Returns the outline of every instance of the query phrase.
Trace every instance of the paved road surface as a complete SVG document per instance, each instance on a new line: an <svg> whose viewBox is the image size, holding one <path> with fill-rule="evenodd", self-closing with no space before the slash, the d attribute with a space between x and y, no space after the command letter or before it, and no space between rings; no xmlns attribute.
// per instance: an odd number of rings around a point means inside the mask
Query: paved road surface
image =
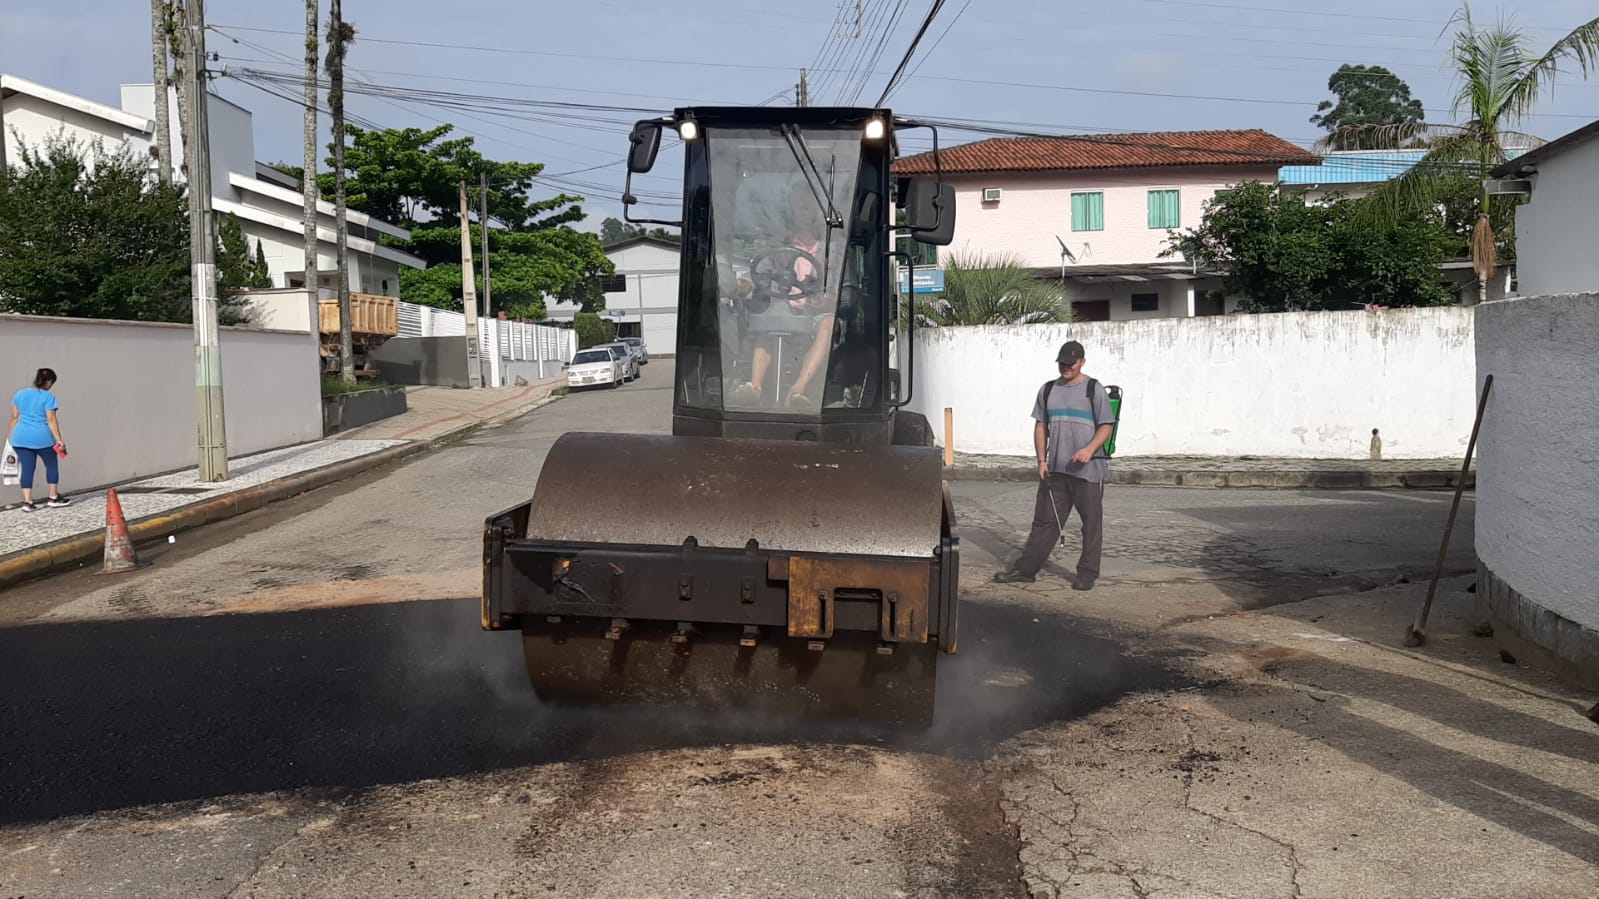
<svg viewBox="0 0 1599 899"><path fill-rule="evenodd" d="M527 497L552 440L567 429L668 432L671 361L656 359L634 385L567 397L537 413L403 465L210 528L148 553L152 568L111 581L86 572L0 594L0 719L6 722L0 840L0 895L278 896L283 895L1022 895L1017 828L1001 813L1000 784L986 764L1002 744L1043 725L1080 719L1129 694L1190 685L1167 648L1078 622L1070 606L982 583L1023 539L1033 495L1027 484L956 484L968 585L961 654L941 664L939 721L922 735L660 709L582 712L542 708L526 688L517 636L481 632L477 618L479 530L485 515ZM1374 586L1431 563L1448 494L1223 492L1123 488L1109 494L1105 595L1206 584L1247 608ZM1470 506L1456 530L1457 548L1470 547Z"/></svg>

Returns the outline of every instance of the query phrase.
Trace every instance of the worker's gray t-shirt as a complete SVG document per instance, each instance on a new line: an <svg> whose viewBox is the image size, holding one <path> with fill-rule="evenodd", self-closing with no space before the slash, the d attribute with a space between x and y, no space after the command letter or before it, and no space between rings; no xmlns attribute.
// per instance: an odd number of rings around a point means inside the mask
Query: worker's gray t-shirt
<svg viewBox="0 0 1599 899"><path fill-rule="evenodd" d="M1060 377L1054 380L1048 392L1048 409L1044 406L1046 385L1039 389L1032 414L1033 420L1048 423L1048 456L1051 472L1066 474L1092 482L1103 482L1108 468L1108 459L1101 448L1087 464L1072 462L1072 455L1091 442L1098 426L1117 422L1110 406L1108 393L1103 384L1096 384L1093 398L1088 397L1089 378L1074 384L1066 384Z"/></svg>

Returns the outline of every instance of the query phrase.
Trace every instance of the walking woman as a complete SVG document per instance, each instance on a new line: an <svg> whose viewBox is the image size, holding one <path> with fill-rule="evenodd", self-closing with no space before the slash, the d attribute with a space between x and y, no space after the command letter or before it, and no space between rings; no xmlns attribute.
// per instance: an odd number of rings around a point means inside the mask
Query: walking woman
<svg viewBox="0 0 1599 899"><path fill-rule="evenodd" d="M24 501L22 507L25 512L35 511L38 507L33 501L32 490L36 459L44 462L49 493L48 507L68 506L71 501L59 494L59 457L66 454L57 413L58 401L51 389L58 378L51 368L39 368L36 374L33 387L19 390L13 397L9 438L21 466L20 483Z"/></svg>

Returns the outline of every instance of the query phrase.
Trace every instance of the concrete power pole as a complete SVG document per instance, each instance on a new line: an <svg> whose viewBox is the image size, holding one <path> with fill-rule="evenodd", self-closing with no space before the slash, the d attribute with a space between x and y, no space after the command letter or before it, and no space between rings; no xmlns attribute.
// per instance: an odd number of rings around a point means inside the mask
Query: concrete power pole
<svg viewBox="0 0 1599 899"><path fill-rule="evenodd" d="M304 277L314 305L319 303L319 243L317 233L319 191L317 181L317 126L318 94L319 0L306 0L304 134L304 152L302 185L304 212Z"/></svg>
<svg viewBox="0 0 1599 899"><path fill-rule="evenodd" d="M799 107L809 107L808 77L807 69L802 68L798 85L797 96L797 101Z"/></svg>
<svg viewBox="0 0 1599 899"><path fill-rule="evenodd" d="M477 303L470 234L469 209L466 183L463 179L459 184L460 222L462 249L462 296L467 346L468 380L471 387L482 387L482 377L477 324Z"/></svg>
<svg viewBox="0 0 1599 899"><path fill-rule="evenodd" d="M217 273L214 256L213 217L207 115L203 0L186 0L185 17L189 111L187 117L189 130L183 142L187 161L193 303L192 315L195 337L197 423L199 443L199 475L202 482L224 481L228 476L222 372L217 312Z"/></svg>
<svg viewBox="0 0 1599 899"><path fill-rule="evenodd" d="M170 126L169 91L169 37L168 16L165 0L151 0L152 18L152 54L154 117L159 182L164 185L171 185L173 177L173 168Z"/></svg>
<svg viewBox="0 0 1599 899"><path fill-rule="evenodd" d="M329 100L334 142L334 161L335 193L337 294L340 318L340 335L341 379L346 383L355 383L350 294L348 270L348 235L346 211L346 188L343 77L345 50L354 34L354 29L342 20L341 0L332 0L328 44L327 68L330 80Z"/></svg>
<svg viewBox="0 0 1599 899"><path fill-rule="evenodd" d="M480 193L479 222L482 233L482 262L484 273L484 291L482 313L485 317L493 317L491 294L488 215L488 178L487 171L480 173Z"/></svg>

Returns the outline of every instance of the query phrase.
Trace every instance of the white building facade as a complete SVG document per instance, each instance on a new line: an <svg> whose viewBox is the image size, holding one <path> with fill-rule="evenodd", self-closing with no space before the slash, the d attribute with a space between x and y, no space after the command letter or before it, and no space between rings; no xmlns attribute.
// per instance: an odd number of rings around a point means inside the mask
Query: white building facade
<svg viewBox="0 0 1599 899"><path fill-rule="evenodd" d="M304 286L304 205L297 179L256 161L252 117L250 111L213 94L207 97L213 206L218 215L235 215L253 253L259 244L275 289ZM0 74L0 120L5 132L5 159L15 164L22 145L36 151L56 134L111 153L124 147L149 156L154 166L154 87L150 84L122 84L118 109L7 74ZM351 210L347 214L350 290L357 292L399 297L399 271L404 267L423 268L426 264L417 257L380 244L381 234L408 240L410 232ZM336 290L336 225L332 203L318 201L318 283L324 296ZM174 181L184 182L183 147L175 91L170 91Z"/></svg>
<svg viewBox="0 0 1599 899"><path fill-rule="evenodd" d="M651 357L675 355L678 315L679 265L680 244L651 237L637 237L606 246L604 251L615 267L615 274L604 278L606 305L601 315L616 325L618 336L642 337ZM550 319L569 322L579 310L575 303L551 302L547 309Z"/></svg>
<svg viewBox="0 0 1599 899"><path fill-rule="evenodd" d="M1516 245L1518 294L1527 296L1599 292L1599 254L1594 253L1599 241L1599 120L1509 161L1492 172L1495 178L1527 182L1523 185L1511 183L1504 188L1523 190L1529 201L1516 211Z"/></svg>

